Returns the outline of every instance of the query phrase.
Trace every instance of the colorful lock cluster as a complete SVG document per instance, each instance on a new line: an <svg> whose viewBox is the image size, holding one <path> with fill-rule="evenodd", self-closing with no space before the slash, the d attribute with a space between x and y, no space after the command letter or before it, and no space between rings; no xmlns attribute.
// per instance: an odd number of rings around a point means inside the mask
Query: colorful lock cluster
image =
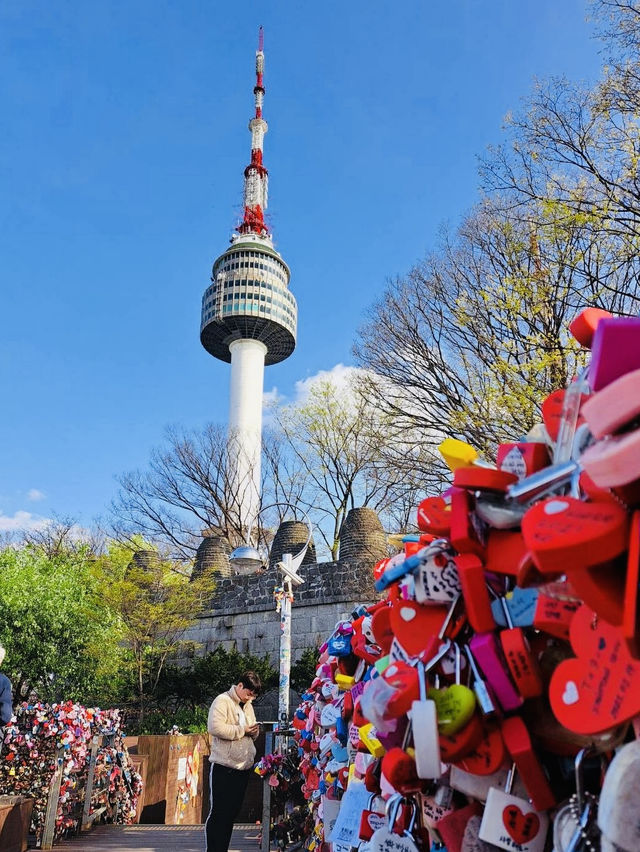
<svg viewBox="0 0 640 852"><path fill-rule="evenodd" d="M418 535L404 537L402 552L377 564L373 572L381 600L358 608L322 646L316 676L293 717L303 788L315 826L305 845L309 852L436 850L455 852L498 849L532 852L553 848L640 850L640 674L638 595L640 564L640 318L615 318L599 310L585 309L570 326L573 336L591 354L587 368L564 390L555 391L541 404L542 420L526 437L499 446L495 465L481 459L474 447L448 437L439 449L452 474L452 486L441 495L426 497L417 509ZM625 795L632 777L636 793Z"/></svg>
<svg viewBox="0 0 640 852"><path fill-rule="evenodd" d="M23 703L14 708L14 718L4 729L2 752L0 756L0 795L25 795L34 799L31 829L39 846L44 826L50 785L61 748L63 772L55 824L55 838L77 830L82 808L82 797L89 764L92 738L97 735L103 736L103 743L97 751L91 811L104 807L105 818L126 824L135 820L137 800L142 788L141 776L132 768L124 743L119 710L91 709L69 701L59 704Z"/></svg>

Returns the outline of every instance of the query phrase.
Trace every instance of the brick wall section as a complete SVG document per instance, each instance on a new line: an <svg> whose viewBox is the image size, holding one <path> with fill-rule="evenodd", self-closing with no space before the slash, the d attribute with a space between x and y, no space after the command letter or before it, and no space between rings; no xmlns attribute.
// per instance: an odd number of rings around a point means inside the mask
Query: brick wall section
<svg viewBox="0 0 640 852"><path fill-rule="evenodd" d="M218 577L210 609L201 613L186 637L200 643L199 653L204 654L220 644L228 651L235 645L241 653L249 652L260 656L267 654L275 665L278 661L280 632L279 617L275 611L274 588L281 582L276 568L270 568L261 573L248 576ZM305 583L294 590L294 600L292 608L292 661L297 660L306 648L321 643L332 630L337 621L348 616L356 604L372 602L379 598L373 586L372 564L342 560L336 562L314 564L301 567L300 573Z"/></svg>

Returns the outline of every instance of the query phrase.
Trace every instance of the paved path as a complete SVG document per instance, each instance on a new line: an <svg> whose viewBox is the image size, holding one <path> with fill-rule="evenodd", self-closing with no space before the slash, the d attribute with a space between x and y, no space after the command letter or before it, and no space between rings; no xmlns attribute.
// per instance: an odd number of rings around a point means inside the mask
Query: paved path
<svg viewBox="0 0 640 852"><path fill-rule="evenodd" d="M96 827L86 834L79 837L66 840L54 846L54 852L61 850L65 852L122 852L188 852L204 852L204 829L202 825L192 826L138 825L126 826L102 825ZM235 827L229 852L259 852L259 826L243 824Z"/></svg>

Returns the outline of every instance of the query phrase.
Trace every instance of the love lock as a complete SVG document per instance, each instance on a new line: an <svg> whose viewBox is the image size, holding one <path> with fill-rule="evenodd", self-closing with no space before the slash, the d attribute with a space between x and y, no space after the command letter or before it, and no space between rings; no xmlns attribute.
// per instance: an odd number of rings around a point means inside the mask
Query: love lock
<svg viewBox="0 0 640 852"><path fill-rule="evenodd" d="M455 553L447 539L437 539L415 556L421 556L421 561L414 571L415 585L415 598L420 603L438 603L447 604L456 598L460 591L460 582L453 557Z"/></svg>
<svg viewBox="0 0 640 852"><path fill-rule="evenodd" d="M386 825L386 820L384 810L384 803L380 797L376 794L372 794L369 800L366 808L362 811L359 834L360 840L370 840L377 829L382 828Z"/></svg>
<svg viewBox="0 0 640 852"><path fill-rule="evenodd" d="M377 829L371 837L370 846L371 852L419 852L413 836L417 809L414 801L399 795L389 797L387 802L386 811L387 822L385 826ZM407 801L411 806L411 815L408 828L401 834L395 833L393 829L398 817L401 805Z"/></svg>
<svg viewBox="0 0 640 852"><path fill-rule="evenodd" d="M598 810L597 797L584 789L584 783L583 762L590 749L582 749L575 757L574 766L576 791L571 797L568 803L559 808L554 817L553 824L553 839L555 852L569 852L573 850L598 846L599 832L595 817Z"/></svg>
<svg viewBox="0 0 640 852"><path fill-rule="evenodd" d="M439 689L430 689L426 696L435 702L439 731L446 736L451 736L461 730L470 720L474 713L476 705L476 698L474 692L460 683L460 649L456 644L456 680L453 685Z"/></svg>
<svg viewBox="0 0 640 852"><path fill-rule="evenodd" d="M413 734L417 774L419 778L428 779L440 778L441 773L441 766L436 705L433 700L429 700L426 688L426 680L425 671L429 665L435 665L448 649L448 645L444 645L442 650L426 667L419 662L418 667L420 698L412 703L410 714L410 722Z"/></svg>
<svg viewBox="0 0 640 852"><path fill-rule="evenodd" d="M509 852L516 849L520 852L543 852L548 828L548 818L546 814L538 811L527 801L510 794L515 773L515 763L507 779L504 790L493 787L490 788L478 836L483 840Z"/></svg>

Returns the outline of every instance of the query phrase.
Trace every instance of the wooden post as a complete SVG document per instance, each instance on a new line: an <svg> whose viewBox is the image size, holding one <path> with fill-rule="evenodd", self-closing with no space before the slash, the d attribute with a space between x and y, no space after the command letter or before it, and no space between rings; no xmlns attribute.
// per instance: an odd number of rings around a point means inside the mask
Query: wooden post
<svg viewBox="0 0 640 852"><path fill-rule="evenodd" d="M271 789L266 776L263 782L262 830L261 852L269 852L270 848L270 819ZM269 754L273 753L274 736L272 731L265 732L265 754Z"/></svg>
<svg viewBox="0 0 640 852"><path fill-rule="evenodd" d="M91 801L93 789L97 754L100 742L100 737L94 734L92 741L87 778L85 787L83 813L81 827L81 831L86 831L91 827L93 820L90 819Z"/></svg>
<svg viewBox="0 0 640 852"><path fill-rule="evenodd" d="M57 753L56 762L56 769L53 775L49 790L43 835L41 847L42 850L52 850L55 831L55 824L58 806L63 770L63 762L64 748L59 748Z"/></svg>

